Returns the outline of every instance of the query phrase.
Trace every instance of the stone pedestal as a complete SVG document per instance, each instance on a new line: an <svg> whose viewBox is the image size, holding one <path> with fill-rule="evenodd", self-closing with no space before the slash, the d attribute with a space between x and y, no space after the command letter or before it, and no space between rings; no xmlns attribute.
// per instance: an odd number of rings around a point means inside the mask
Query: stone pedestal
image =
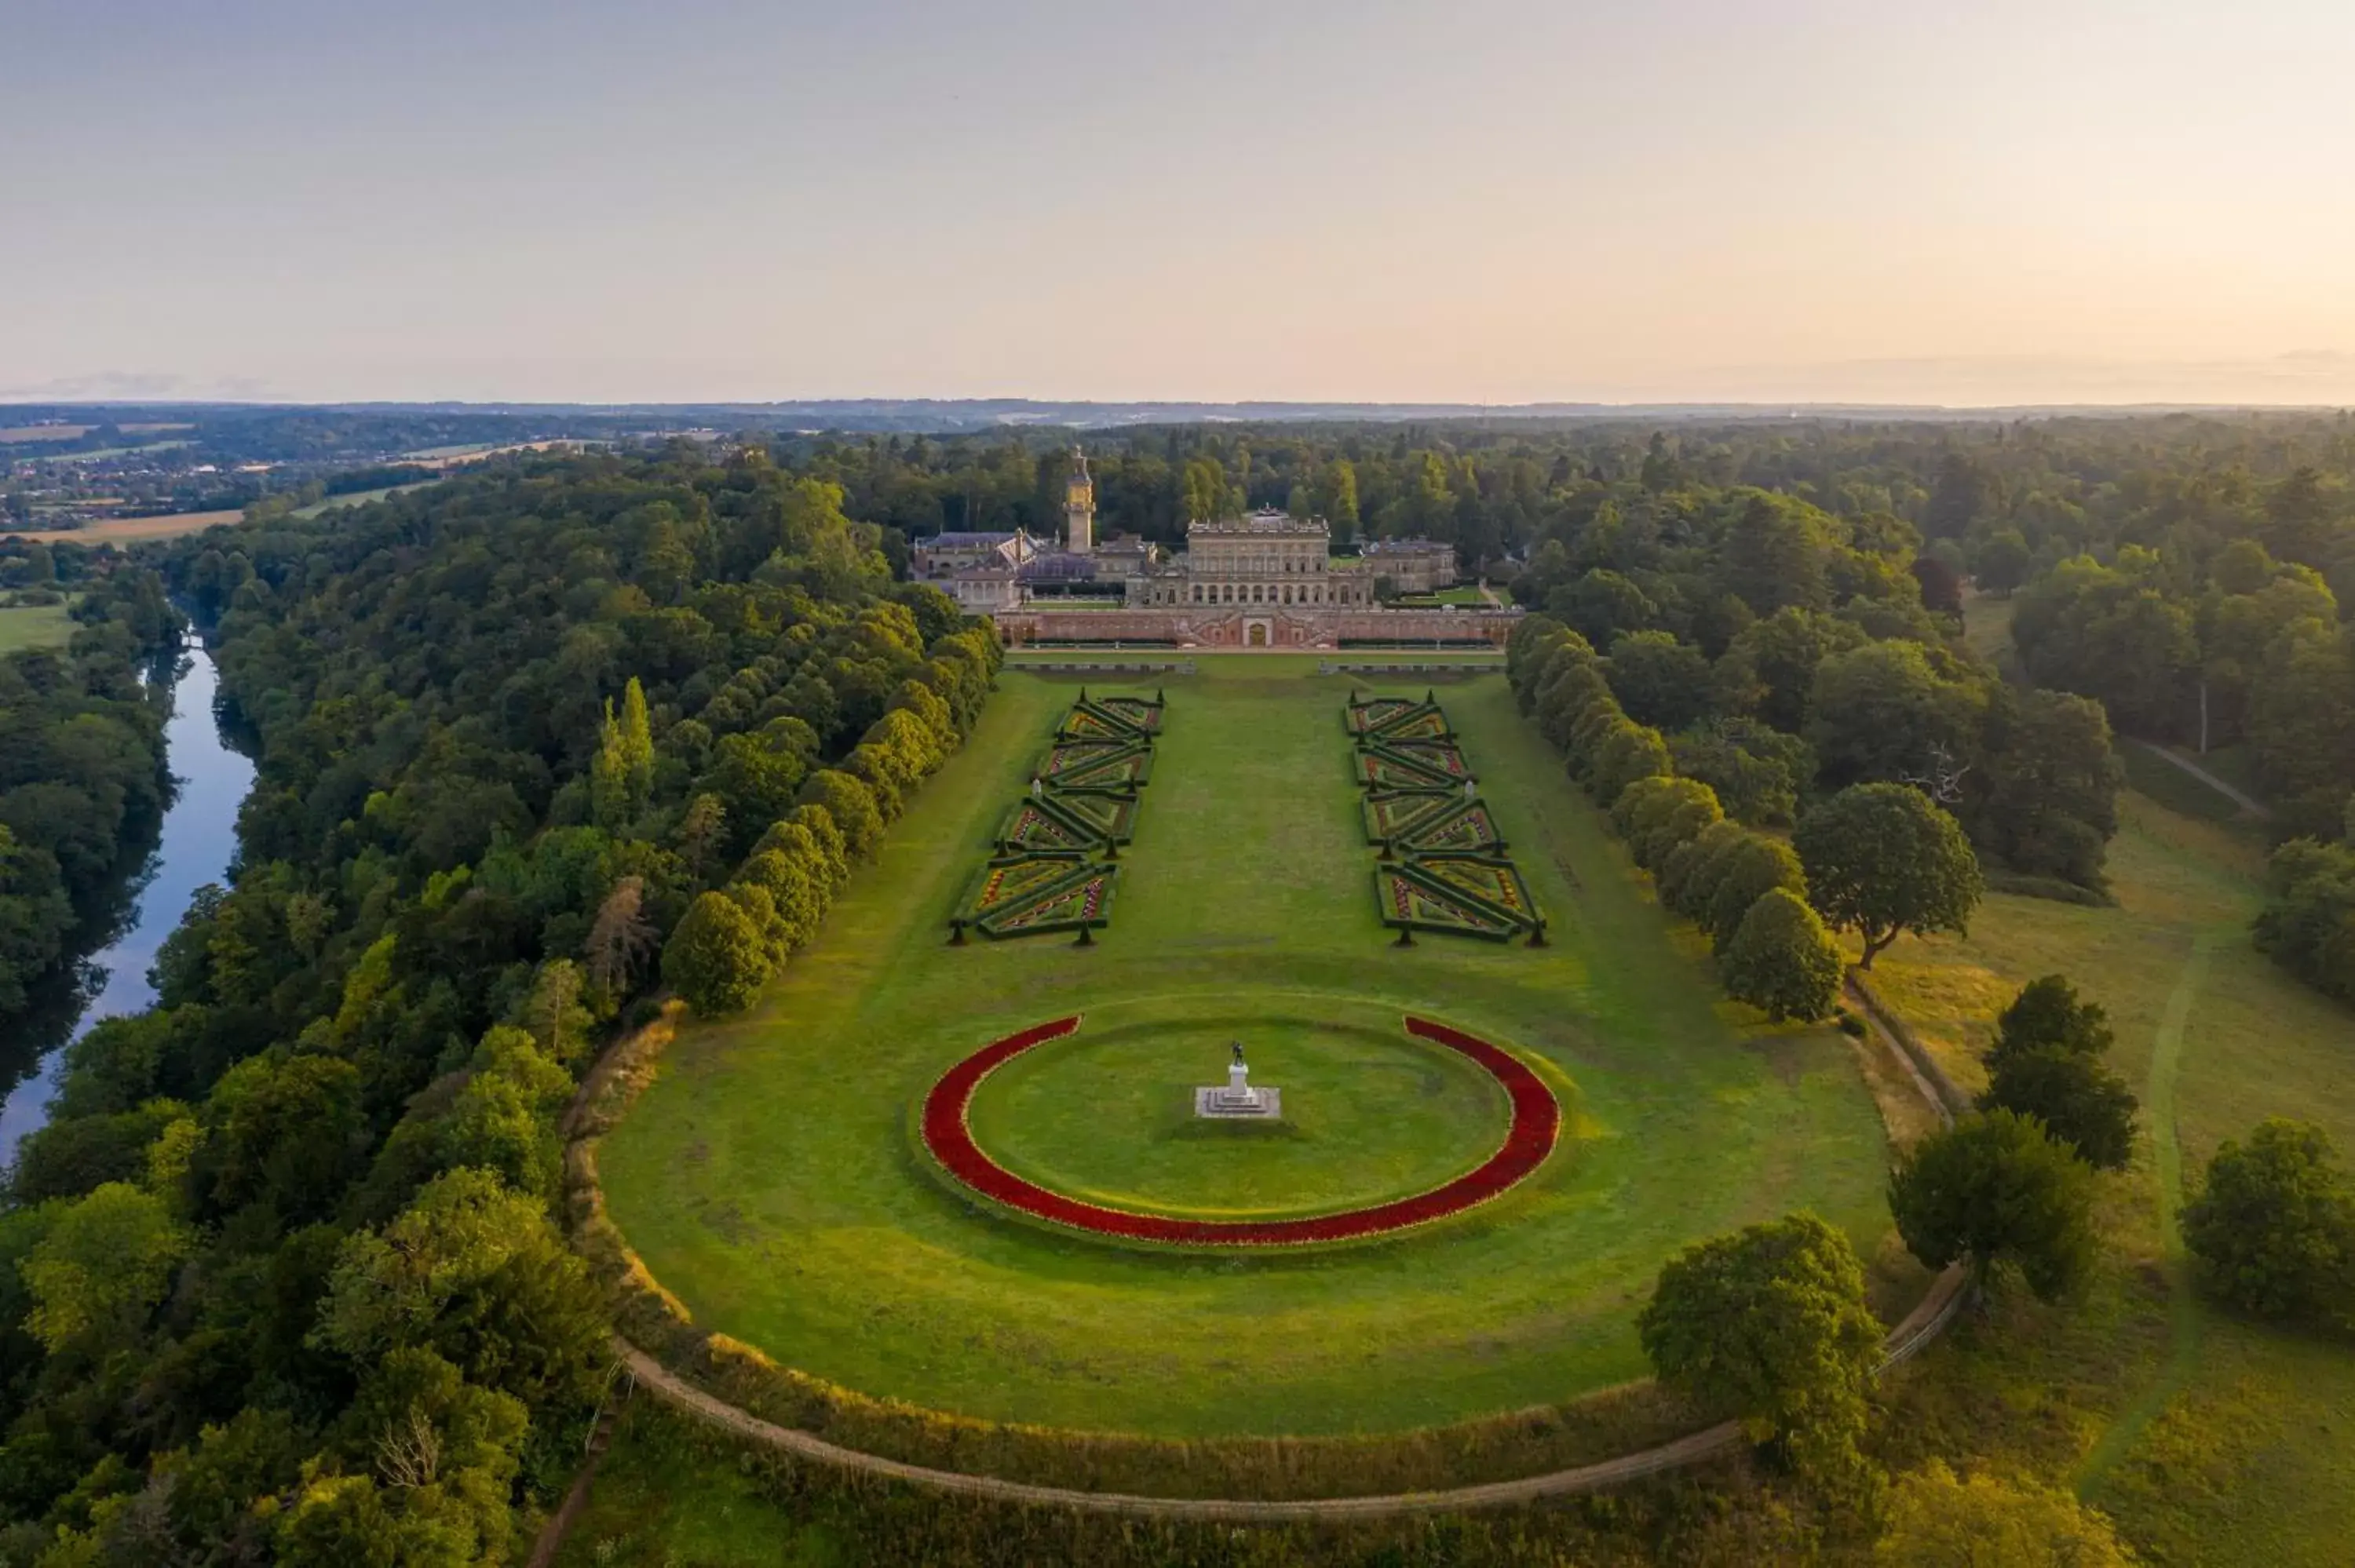
<svg viewBox="0 0 2355 1568"><path fill-rule="evenodd" d="M1243 1119L1271 1119L1280 1117L1281 1089L1270 1086L1253 1086L1248 1084L1248 1067L1239 1060L1231 1066L1229 1082L1224 1086L1199 1086L1194 1091L1195 1113L1198 1118Z"/></svg>

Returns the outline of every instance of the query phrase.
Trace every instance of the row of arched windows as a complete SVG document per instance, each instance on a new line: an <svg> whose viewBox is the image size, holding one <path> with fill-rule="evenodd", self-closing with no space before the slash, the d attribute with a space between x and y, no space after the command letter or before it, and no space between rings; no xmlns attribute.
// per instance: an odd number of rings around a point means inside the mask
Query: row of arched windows
<svg viewBox="0 0 2355 1568"><path fill-rule="evenodd" d="M1359 596L1345 588L1328 588L1321 584L1197 584L1192 585L1185 601L1196 604L1241 604L1317 605L1356 602ZM1159 602L1169 603L1172 590L1161 590L1155 596Z"/></svg>

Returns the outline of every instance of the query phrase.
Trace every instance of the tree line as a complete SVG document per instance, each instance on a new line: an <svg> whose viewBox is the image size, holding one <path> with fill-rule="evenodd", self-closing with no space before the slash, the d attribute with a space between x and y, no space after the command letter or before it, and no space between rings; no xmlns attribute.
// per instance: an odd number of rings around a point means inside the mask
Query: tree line
<svg viewBox="0 0 2355 1568"><path fill-rule="evenodd" d="M0 659L0 1031L9 1028L34 988L65 964L111 912L123 878L159 823L171 789L163 745L172 683L142 678L151 664L177 647L184 619L168 604L159 575L106 553L10 541L0 552L0 582L37 594L70 594L75 629L66 647L21 650Z"/></svg>
<svg viewBox="0 0 2355 1568"><path fill-rule="evenodd" d="M1796 499L1758 491L1687 491L1669 500L1634 494L1599 507L1588 531L1543 545L1512 585L1516 597L1544 608L1517 629L1511 662L1526 706L1556 745L1572 746L1595 702L1606 697L1625 726L1613 731L1625 754L1609 778L1618 789L1649 773L1706 785L1728 816L1753 829L1792 825L1810 803L1862 784L1909 784L1958 819L1985 858L2022 891L2097 890L2122 775L2103 709L2086 697L2014 686L1958 644L1952 619L1926 608L1919 556L1905 535L1857 527Z"/></svg>
<svg viewBox="0 0 2355 1568"><path fill-rule="evenodd" d="M101 1024L69 1051L50 1125L25 1140L0 1221L0 1560L343 1563L508 1561L573 1469L610 1361L604 1304L551 1221L562 1159L556 1120L602 1034L642 1020L666 981L701 1008L737 1006L804 941L918 783L960 742L985 703L998 660L993 639L932 589L893 580L878 527L846 516L837 487L748 451L717 465L684 448L652 456L518 461L352 513L270 521L178 543L164 561L171 585L216 627L224 699L260 738L231 885L205 890L157 959L155 1008Z"/></svg>

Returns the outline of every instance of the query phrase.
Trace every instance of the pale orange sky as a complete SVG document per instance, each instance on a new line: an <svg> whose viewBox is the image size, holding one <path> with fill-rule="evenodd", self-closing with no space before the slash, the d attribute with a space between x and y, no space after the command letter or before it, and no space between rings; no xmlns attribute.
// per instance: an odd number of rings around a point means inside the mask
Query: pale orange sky
<svg viewBox="0 0 2355 1568"><path fill-rule="evenodd" d="M665 7L524 0L324 8L286 0L11 0L0 60L0 397L205 395L656 400L881 396L1422 400L2233 401L2355 403L2355 5L2004 1L1967 6L1678 0L1604 7L1551 3L815 5L687 0Z"/></svg>

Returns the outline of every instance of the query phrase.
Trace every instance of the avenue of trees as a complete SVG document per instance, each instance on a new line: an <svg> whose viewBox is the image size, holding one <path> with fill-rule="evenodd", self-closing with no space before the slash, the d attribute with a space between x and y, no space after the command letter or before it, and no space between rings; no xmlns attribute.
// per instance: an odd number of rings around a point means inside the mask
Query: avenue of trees
<svg viewBox="0 0 2355 1568"><path fill-rule="evenodd" d="M1548 617L1531 616L1518 627L1508 652L1508 676L1545 735L1566 750L1569 773L1602 805L1638 865L1653 874L1661 902L1709 935L1728 992L1779 1019L1819 1019L1834 1008L1845 965L1832 931L1856 930L1866 964L1899 933L1963 929L1984 888L1979 861L1955 819L1914 783L1863 782L1823 797L1804 812L1792 840L1730 817L1716 788L1678 771L1678 753L1663 735L1631 717L1612 681L1612 661L1598 657L1583 638Z"/></svg>
<svg viewBox="0 0 2355 1568"><path fill-rule="evenodd" d="M2355 420L2345 413L1983 422L1689 421L1662 430L1625 421L1176 427L1081 435L1097 481L1098 528L1175 543L1191 514L1273 504L1327 517L1338 538L1422 535L1455 545L1463 568L1508 584L1514 599L1584 638L1628 717L1667 745L1675 774L1710 786L1725 815L1752 827L1789 825L1813 799L1860 782L1914 782L1962 823L1995 885L2027 891L2099 890L2120 775L2110 736L2245 747L2286 832L2333 849L2346 839L2355 767ZM852 512L911 537L949 527L1059 529L1070 431L991 435L793 438L780 446L846 490ZM2276 870L2281 894L2262 939L2286 968L2341 998L2355 996L2355 879L2343 854L2298 853ZM2024 685L1970 657L1956 637L1966 581L2012 606Z"/></svg>
<svg viewBox="0 0 2355 1568"><path fill-rule="evenodd" d="M131 863L160 821L170 787L162 745L170 683L142 683L144 667L176 647L182 623L155 572L68 546L32 545L0 554L0 579L30 589L59 588L74 595L75 630L66 647L23 650L0 658L0 1031L26 1004L27 989L68 958L78 936L103 916Z"/></svg>
<svg viewBox="0 0 2355 1568"><path fill-rule="evenodd" d="M49 1125L24 1142L0 1213L0 1562L442 1563L521 1559L524 1525L570 1478L611 1360L602 1303L550 1218L562 1171L556 1120L602 1034L634 1022L666 984L702 1010L741 1005L812 933L846 878L980 712L997 664L995 640L932 589L894 581L879 528L847 517L837 488L751 453L716 467L685 447L653 458L538 459L497 466L359 512L275 520L171 546L169 580L218 630L224 696L259 737L258 782L241 814L233 884L204 891L155 963L156 1007L101 1023L69 1050ZM70 686L80 705L136 699L118 657ZM80 657L23 679L47 700ZM72 735L63 712L27 735Z"/></svg>

